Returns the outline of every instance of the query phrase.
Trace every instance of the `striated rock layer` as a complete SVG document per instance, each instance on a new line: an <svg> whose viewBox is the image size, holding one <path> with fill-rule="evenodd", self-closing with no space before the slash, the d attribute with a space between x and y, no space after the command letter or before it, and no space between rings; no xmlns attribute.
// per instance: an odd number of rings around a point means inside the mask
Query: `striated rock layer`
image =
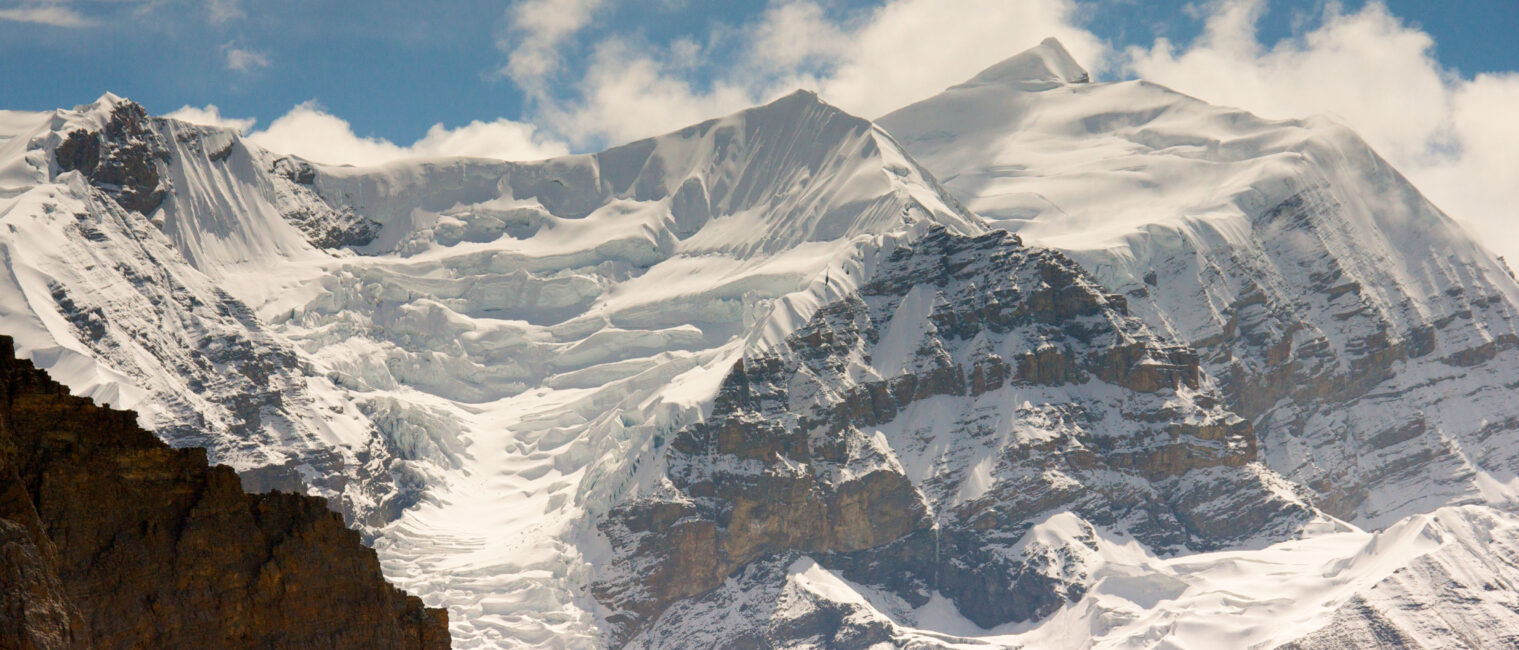
<svg viewBox="0 0 1519 650"><path fill-rule="evenodd" d="M939 594L983 629L1046 616L1083 595L1090 583L1083 558L1096 548L1092 524L1117 530L1164 554L1237 547L1288 536L1314 513L1257 463L1257 442L1249 423L1227 410L1190 350L1155 337L1127 313L1123 297L1104 293L1076 264L1058 252L1028 248L1006 231L967 238L934 226L867 255L861 289L821 309L779 347L747 355L724 379L710 418L675 432L665 454L665 476L647 495L614 508L601 525L616 558L592 591L609 608L614 634L636 636L635 647L680 647L689 641L709 599L775 600L765 594L812 560L848 580L920 607ZM810 620L733 622L709 641L721 647L790 645L809 638L825 647L863 647L885 639L889 632L850 626L851 612L811 608ZM1032 532L1037 522L1061 511L1073 512L1076 534L1057 538Z"/></svg>
<svg viewBox="0 0 1519 650"><path fill-rule="evenodd" d="M246 494L230 467L208 467L204 449L172 449L135 424L135 413L98 407L88 399L73 396L29 362L16 360L11 339L0 336L0 648L156 647L161 648L449 648L446 611L430 608L384 581L376 557L321 499L286 493Z"/></svg>

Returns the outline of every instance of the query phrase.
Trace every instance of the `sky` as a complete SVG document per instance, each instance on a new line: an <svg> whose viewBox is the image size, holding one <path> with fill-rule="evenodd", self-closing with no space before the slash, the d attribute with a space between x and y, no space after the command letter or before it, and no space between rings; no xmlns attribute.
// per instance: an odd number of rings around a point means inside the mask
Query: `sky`
<svg viewBox="0 0 1519 650"><path fill-rule="evenodd" d="M871 118L935 93L1052 35L1100 80L1145 78L1214 103L1237 106L1273 119L1327 114L1352 126L1446 212L1469 225L1496 250L1519 248L1519 17L1517 0L1193 0L527 0L488 2L364 0L0 0L0 108L46 110L89 102L107 90L134 99L154 113L235 126L266 148L331 163L370 164L416 155L468 155L531 159L585 151L668 131L807 87L842 109Z"/></svg>

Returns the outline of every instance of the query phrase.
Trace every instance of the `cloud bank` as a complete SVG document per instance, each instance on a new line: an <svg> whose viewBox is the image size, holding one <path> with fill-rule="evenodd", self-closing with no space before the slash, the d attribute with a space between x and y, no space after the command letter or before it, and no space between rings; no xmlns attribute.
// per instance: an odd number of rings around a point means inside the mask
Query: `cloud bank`
<svg viewBox="0 0 1519 650"><path fill-rule="evenodd" d="M247 133L257 121L252 118L233 118L223 116L218 106L214 104L209 104L203 107L184 106L164 115L166 117L196 124L234 129L240 133Z"/></svg>
<svg viewBox="0 0 1519 650"><path fill-rule="evenodd" d="M186 106L167 114L171 117L193 123L233 128L245 133L246 139L268 150L330 164L375 165L415 157L469 156L516 160L533 160L569 154L568 145L543 135L534 125L502 119L489 122L474 121L453 129L435 123L422 138L411 144L403 146L382 138L358 136L348 122L327 112L313 100L296 106L261 130L249 132L255 122L251 119L226 118L214 104L199 108Z"/></svg>

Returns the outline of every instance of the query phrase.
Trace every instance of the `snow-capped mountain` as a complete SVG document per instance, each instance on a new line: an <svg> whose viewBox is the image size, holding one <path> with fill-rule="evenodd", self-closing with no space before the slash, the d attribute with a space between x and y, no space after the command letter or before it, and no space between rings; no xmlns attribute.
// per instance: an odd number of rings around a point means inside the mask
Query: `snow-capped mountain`
<svg viewBox="0 0 1519 650"><path fill-rule="evenodd" d="M1519 287L1504 268L1349 130L1325 119L1277 122L1206 104L1144 81L1090 85L1058 43L1050 42L934 97L879 120L967 206L996 225L1072 255L1129 304L1151 327L1199 349L1209 373L1220 380L1234 409L1257 424L1269 466L1318 492L1314 500L1333 515L1376 527L1441 504L1512 498L1519 450L1519 404L1505 394L1519 364ZM1002 71L1036 69L1038 83L1009 81Z"/></svg>
<svg viewBox="0 0 1519 650"><path fill-rule="evenodd" d="M1352 523L1374 529L1451 504L1486 503L1512 508L1519 455L1519 402L1509 396L1519 374L1519 288L1509 270L1434 206L1351 131L1330 120L1270 121L1233 109L1216 107L1144 81L1093 84L1057 42L1050 41L943 93L883 117L880 122L967 207L994 225L1065 252L1088 268L1108 290L1122 294L1151 328L1196 348L1208 373L1218 380L1232 408L1255 424L1266 465L1311 491L1313 504Z"/></svg>
<svg viewBox="0 0 1519 650"><path fill-rule="evenodd" d="M372 540L390 580L448 611L458 647L914 646L1143 647L1327 645L1395 638L1432 648L1453 634L1480 648L1519 635L1518 573L1500 555L1519 543L1512 503L1519 409L1504 393L1519 381L1519 284L1350 132L1325 121L1270 122L1140 82L1097 84L1053 40L872 125L806 93L600 153L526 163L454 158L358 168L322 165L261 150L231 131L153 117L118 96L54 113L0 112L0 327L32 361L78 393L128 409L172 444L207 446L213 461L234 465L250 489L301 489L325 496Z"/></svg>

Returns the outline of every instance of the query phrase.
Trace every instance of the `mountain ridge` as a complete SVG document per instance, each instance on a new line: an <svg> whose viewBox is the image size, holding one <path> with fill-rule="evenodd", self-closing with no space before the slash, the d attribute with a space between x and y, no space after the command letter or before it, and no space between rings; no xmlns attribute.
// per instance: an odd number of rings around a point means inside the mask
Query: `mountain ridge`
<svg viewBox="0 0 1519 650"><path fill-rule="evenodd" d="M1192 642L1346 640L1386 622L1410 639L1433 639L1411 601L1485 620L1480 639L1507 626L1500 589L1465 603L1426 593L1437 583L1481 591L1470 569L1486 561L1474 536L1508 544L1515 481L1498 471L1516 456L1502 394L1516 354L1514 280L1354 136L1318 121L1268 122L1140 82L1094 83L1053 39L936 96L870 123L805 93L593 154L527 162L445 158L357 167L323 165L257 149L232 131L115 112L129 103L109 95L89 115L5 116L0 161L0 250L7 262L0 322L17 329L25 352L85 392L138 404L168 438L192 430L251 485L322 493L374 542L388 577L448 608L460 646L666 647L699 630L711 642L1109 647L1182 625ZM104 176L54 167L58 147L78 130L117 160L156 138L165 152L126 200ZM1270 567L1302 602L1292 628L1274 629L1270 591L1225 577L1239 563ZM1249 594L1237 631L1207 625L1198 606L1233 590ZM1501 417L1481 423L1461 412L1472 408ZM1090 634L1055 640L1066 625ZM161 207L138 202L161 188Z"/></svg>
<svg viewBox="0 0 1519 650"><path fill-rule="evenodd" d="M1465 376L1505 372L1480 368L1488 359L1511 372L1517 361L1506 352L1512 345L1519 289L1505 268L1350 131L1329 121L1267 121L1233 109L1219 108L1144 82L1120 82L1046 91L999 90L993 94L960 86L880 120L975 210L998 225L1077 257L1111 290L1122 293L1153 328L1199 347L1240 411L1263 427L1272 467L1321 492L1326 509L1339 516L1380 526L1428 507L1420 498L1452 503L1488 499L1480 472L1501 470L1513 450L1483 448L1491 435L1453 415L1434 415L1444 397L1429 388L1393 418L1362 411L1356 425L1314 404L1353 405L1364 397L1388 406L1378 393L1405 393L1396 384L1435 380L1464 395L1479 388ZM1450 440L1395 454L1386 462L1434 462L1432 475L1466 477L1440 487L1389 480L1404 473L1390 470L1372 478L1354 468L1379 448L1418 438L1421 431ZM1319 428L1363 439L1362 460L1318 454L1313 448L1333 450ZM924 128L916 116L947 112L981 114L985 121ZM1509 417L1504 407L1488 402L1496 421ZM1418 431L1400 431L1400 422L1424 422ZM956 144L994 142L989 148Z"/></svg>

